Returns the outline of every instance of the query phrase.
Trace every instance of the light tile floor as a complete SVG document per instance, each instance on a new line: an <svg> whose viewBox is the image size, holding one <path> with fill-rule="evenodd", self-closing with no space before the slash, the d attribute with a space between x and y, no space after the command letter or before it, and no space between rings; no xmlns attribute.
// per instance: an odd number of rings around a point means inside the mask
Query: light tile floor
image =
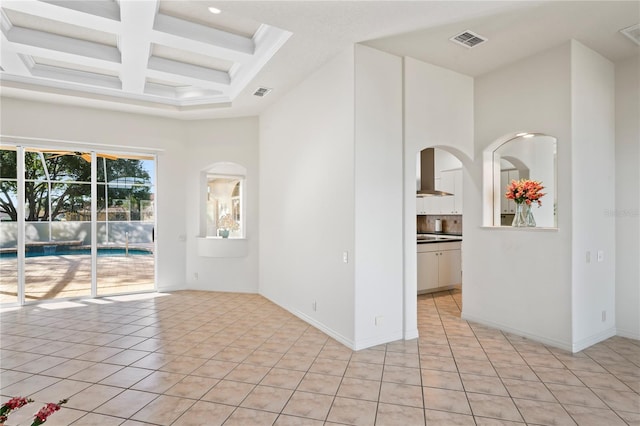
<svg viewBox="0 0 640 426"><path fill-rule="evenodd" d="M185 291L165 295L153 294L31 306L1 313L0 390L3 402L15 395L29 396L38 401L11 414L8 425L30 424L30 417L44 403L70 397L69 402L47 421L47 425L300 425L346 424L351 425L510 425L514 424L615 426L640 424L640 342L616 336L575 355L460 319L460 291L418 296L420 340L399 341L357 352L352 351L258 295Z"/></svg>

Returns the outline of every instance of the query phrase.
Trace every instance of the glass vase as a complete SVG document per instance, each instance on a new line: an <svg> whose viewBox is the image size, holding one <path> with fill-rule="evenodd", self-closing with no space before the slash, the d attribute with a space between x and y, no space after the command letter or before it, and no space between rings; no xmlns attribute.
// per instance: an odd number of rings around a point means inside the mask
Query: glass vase
<svg viewBox="0 0 640 426"><path fill-rule="evenodd" d="M532 212L532 205L526 205L525 203L525 222L527 227L536 227L536 224L535 219Z"/></svg>
<svg viewBox="0 0 640 426"><path fill-rule="evenodd" d="M512 227L524 227L528 226L527 223L527 207L526 203L516 203L516 209L514 217L512 223Z"/></svg>

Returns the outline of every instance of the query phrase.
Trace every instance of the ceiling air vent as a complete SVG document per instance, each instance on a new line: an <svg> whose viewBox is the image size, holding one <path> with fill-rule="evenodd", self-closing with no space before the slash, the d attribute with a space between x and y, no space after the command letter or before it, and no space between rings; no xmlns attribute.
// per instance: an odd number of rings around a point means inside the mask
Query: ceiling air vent
<svg viewBox="0 0 640 426"><path fill-rule="evenodd" d="M260 97L263 97L270 93L272 90L272 89L264 87L259 87L254 91L253 95Z"/></svg>
<svg viewBox="0 0 640 426"><path fill-rule="evenodd" d="M468 48L472 48L488 40L486 38L468 30L467 30L449 39L456 43L464 46Z"/></svg>
<svg viewBox="0 0 640 426"><path fill-rule="evenodd" d="M636 24L636 25L622 29L620 32L637 44L640 45L640 24Z"/></svg>

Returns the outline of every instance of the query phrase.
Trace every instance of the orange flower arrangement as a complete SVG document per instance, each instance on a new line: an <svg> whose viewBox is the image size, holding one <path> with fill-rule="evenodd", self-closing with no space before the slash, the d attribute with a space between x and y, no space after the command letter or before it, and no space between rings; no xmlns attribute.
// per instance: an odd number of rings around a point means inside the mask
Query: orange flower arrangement
<svg viewBox="0 0 640 426"><path fill-rule="evenodd" d="M507 188L507 192L505 194L505 198L514 200L518 204L524 203L530 206L533 202L537 202L539 207L541 205L541 198L546 194L541 191L545 188L540 181L525 179L521 179L517 181L513 179Z"/></svg>

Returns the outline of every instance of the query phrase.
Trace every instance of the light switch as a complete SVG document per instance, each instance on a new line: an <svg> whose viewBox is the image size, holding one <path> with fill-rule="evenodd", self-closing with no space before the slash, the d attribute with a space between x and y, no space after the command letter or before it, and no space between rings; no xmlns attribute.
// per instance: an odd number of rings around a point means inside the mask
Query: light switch
<svg viewBox="0 0 640 426"><path fill-rule="evenodd" d="M599 262L603 262L604 258L604 251L602 250L598 250L597 255L597 261Z"/></svg>
<svg viewBox="0 0 640 426"><path fill-rule="evenodd" d="M344 251L343 254L343 261L344 263L348 263L348 251Z"/></svg>
<svg viewBox="0 0 640 426"><path fill-rule="evenodd" d="M586 263L590 263L591 261L591 255L590 251L587 251L586 254Z"/></svg>

